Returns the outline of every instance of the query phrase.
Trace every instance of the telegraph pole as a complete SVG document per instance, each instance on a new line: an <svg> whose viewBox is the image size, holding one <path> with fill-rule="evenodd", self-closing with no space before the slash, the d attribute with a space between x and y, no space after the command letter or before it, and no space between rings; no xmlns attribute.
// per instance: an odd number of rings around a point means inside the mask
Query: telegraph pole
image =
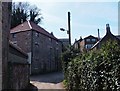
<svg viewBox="0 0 120 91"><path fill-rule="evenodd" d="M71 34L70 21L70 12L68 12L68 29L67 30L63 28L60 28L61 31L67 31L67 33L69 36L69 44L71 47Z"/></svg>
<svg viewBox="0 0 120 91"><path fill-rule="evenodd" d="M71 33L70 20L70 12L68 12L68 29L69 39L69 43L71 46Z"/></svg>

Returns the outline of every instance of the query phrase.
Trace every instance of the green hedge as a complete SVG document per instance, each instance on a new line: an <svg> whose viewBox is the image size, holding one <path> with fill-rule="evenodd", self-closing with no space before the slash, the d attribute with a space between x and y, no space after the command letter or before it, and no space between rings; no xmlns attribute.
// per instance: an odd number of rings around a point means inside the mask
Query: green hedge
<svg viewBox="0 0 120 91"><path fill-rule="evenodd" d="M102 48L96 51L92 51L85 53L79 54L79 56L76 55L76 53L70 51L70 53L68 52L63 54L63 65L65 77L65 82L67 86L68 90L73 91L79 90L84 91L84 90L91 91L120 91L120 45L118 45L116 41L112 42L113 41L110 41L103 45L102 44ZM75 56L70 56L73 55Z"/></svg>

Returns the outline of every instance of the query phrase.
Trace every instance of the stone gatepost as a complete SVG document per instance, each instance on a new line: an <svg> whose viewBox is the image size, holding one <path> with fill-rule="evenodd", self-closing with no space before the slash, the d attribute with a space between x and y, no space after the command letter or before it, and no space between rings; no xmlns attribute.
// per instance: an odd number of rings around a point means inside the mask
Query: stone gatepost
<svg viewBox="0 0 120 91"><path fill-rule="evenodd" d="M7 72L7 63L8 59L9 47L9 39L10 25L11 8L11 0L2 0L2 1L0 0L0 91L6 89L7 89L7 80L8 82L7 78L8 79L7 75L8 77Z"/></svg>

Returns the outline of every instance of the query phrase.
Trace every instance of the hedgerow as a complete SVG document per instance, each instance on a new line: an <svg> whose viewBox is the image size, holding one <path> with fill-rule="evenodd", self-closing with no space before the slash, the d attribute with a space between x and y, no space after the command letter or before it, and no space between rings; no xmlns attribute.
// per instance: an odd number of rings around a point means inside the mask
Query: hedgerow
<svg viewBox="0 0 120 91"><path fill-rule="evenodd" d="M92 91L120 91L120 45L115 41L109 41L102 45L101 49L94 51L90 51L86 53L81 53L83 54L76 55L76 53L72 51L72 52L70 51L64 54L63 55L63 65L65 77L65 81L67 86L66 86L69 91L79 90L80 91L85 91L83 90ZM64 64L65 62L66 64L66 65ZM72 56L73 55L75 56Z"/></svg>

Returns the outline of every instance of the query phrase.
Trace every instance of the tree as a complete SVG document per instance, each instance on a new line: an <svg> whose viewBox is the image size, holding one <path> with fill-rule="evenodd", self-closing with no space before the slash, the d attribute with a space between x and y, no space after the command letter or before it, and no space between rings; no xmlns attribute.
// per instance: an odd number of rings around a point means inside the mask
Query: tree
<svg viewBox="0 0 120 91"><path fill-rule="evenodd" d="M30 21L32 21L37 24L40 23L43 18L41 15L40 11L41 10L36 7L36 6L32 6L34 7L30 9L30 15L29 13ZM39 17L38 18L38 16L39 16ZM40 16L41 16L41 17L40 18Z"/></svg>
<svg viewBox="0 0 120 91"><path fill-rule="evenodd" d="M12 28L22 23L22 22L26 22L24 21L28 20L32 21L37 24L40 23L43 18L41 15L40 11L41 10L36 7L38 6L33 5L35 6L29 6L31 5L27 2L21 2L15 3L15 1L12 5L12 15L11 24L11 28Z"/></svg>

